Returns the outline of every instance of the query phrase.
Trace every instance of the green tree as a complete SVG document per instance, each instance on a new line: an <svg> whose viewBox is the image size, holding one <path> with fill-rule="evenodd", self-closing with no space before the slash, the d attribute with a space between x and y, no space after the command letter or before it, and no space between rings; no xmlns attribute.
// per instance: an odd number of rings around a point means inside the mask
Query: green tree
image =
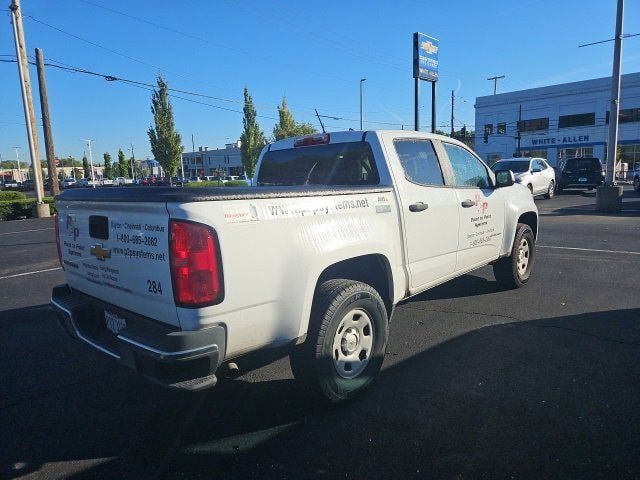
<svg viewBox="0 0 640 480"><path fill-rule="evenodd" d="M84 178L90 178L91 176L90 167L89 162L85 154L82 159L82 166L83 170Z"/></svg>
<svg viewBox="0 0 640 480"><path fill-rule="evenodd" d="M175 129L174 119L172 106L168 96L168 87L162 76L158 75L157 80L157 84L158 88L153 90L151 111L154 117L155 128L151 126L148 131L152 152L156 160L161 164L166 176L174 176L180 163L183 150L180 134Z"/></svg>
<svg viewBox="0 0 640 480"><path fill-rule="evenodd" d="M130 178L129 170L126 157L124 153L120 148L118 152L118 157L119 175L126 178Z"/></svg>
<svg viewBox="0 0 640 480"><path fill-rule="evenodd" d="M273 136L275 140L280 140L286 138L316 133L317 131L313 126L307 123L298 123L294 120L293 116L287 106L285 97L283 97L281 106L278 105L279 121L275 126L273 130Z"/></svg>
<svg viewBox="0 0 640 480"><path fill-rule="evenodd" d="M107 179L109 179L113 177L113 172L111 158L110 154L106 151L103 155L104 163L103 177Z"/></svg>
<svg viewBox="0 0 640 480"><path fill-rule="evenodd" d="M74 167L73 172L75 176L74 178L77 180L81 178L82 178L83 172L80 168L75 168Z"/></svg>
<svg viewBox="0 0 640 480"><path fill-rule="evenodd" d="M241 160L247 176L252 178L257 161L261 150L266 143L266 139L257 122L257 113L254 106L252 98L246 86L244 89L244 105L243 110L244 114L243 121L243 132L240 138L241 142Z"/></svg>

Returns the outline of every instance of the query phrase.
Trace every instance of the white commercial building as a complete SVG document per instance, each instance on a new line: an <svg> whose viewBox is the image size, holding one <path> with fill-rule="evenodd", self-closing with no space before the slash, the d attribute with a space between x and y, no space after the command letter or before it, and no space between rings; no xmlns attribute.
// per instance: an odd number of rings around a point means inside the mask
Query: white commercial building
<svg viewBox="0 0 640 480"><path fill-rule="evenodd" d="M565 158L576 157L597 157L605 163L608 134L611 87L611 78L595 79L475 98L476 126L475 151L490 164L500 159L518 156L529 156L546 158L551 165L555 166ZM622 161L632 168L635 162L640 162L640 73L622 75L619 123L619 141Z"/></svg>
<svg viewBox="0 0 640 480"><path fill-rule="evenodd" d="M185 176L189 177L202 176L212 176L243 175L243 169L241 157L240 141L226 144L225 148L213 149L206 147L199 147L198 151L183 153L182 158L184 165Z"/></svg>

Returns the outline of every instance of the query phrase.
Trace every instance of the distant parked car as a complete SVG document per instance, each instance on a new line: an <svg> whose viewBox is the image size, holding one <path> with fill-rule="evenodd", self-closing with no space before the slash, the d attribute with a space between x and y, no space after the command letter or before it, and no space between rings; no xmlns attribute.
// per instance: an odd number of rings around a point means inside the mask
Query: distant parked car
<svg viewBox="0 0 640 480"><path fill-rule="evenodd" d="M11 179L10 180L6 180L4 181L3 188L8 189L16 189L20 187L20 183L15 180Z"/></svg>
<svg viewBox="0 0 640 480"><path fill-rule="evenodd" d="M232 176L228 176L224 177L224 180L227 181L236 181L240 179L238 178L240 177L231 175Z"/></svg>
<svg viewBox="0 0 640 480"><path fill-rule="evenodd" d="M633 185L634 189L636 192L640 192L640 170L636 170L634 173L633 180Z"/></svg>
<svg viewBox="0 0 640 480"><path fill-rule="evenodd" d="M494 172L501 170L511 170L514 174L516 182L526 186L531 191L532 195L544 195L548 200L554 196L556 184L555 171L544 159L524 157L525 158L518 158L504 159L497 162L491 167Z"/></svg>
<svg viewBox="0 0 640 480"><path fill-rule="evenodd" d="M582 188L590 190L604 183L605 173L601 161L597 158L585 157L580 158L570 158L565 160L560 166L558 170L558 191L560 192L567 188Z"/></svg>
<svg viewBox="0 0 640 480"><path fill-rule="evenodd" d="M76 185L76 180L72 178L65 178L61 183L61 188L64 189L70 188Z"/></svg>
<svg viewBox="0 0 640 480"><path fill-rule="evenodd" d="M113 179L113 184L116 186L121 186L125 185L126 181L127 180L123 177L117 177Z"/></svg>

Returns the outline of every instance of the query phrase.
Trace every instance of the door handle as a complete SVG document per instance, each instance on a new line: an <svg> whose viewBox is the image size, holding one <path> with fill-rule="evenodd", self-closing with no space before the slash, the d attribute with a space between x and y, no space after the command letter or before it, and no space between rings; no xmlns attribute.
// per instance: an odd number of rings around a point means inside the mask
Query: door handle
<svg viewBox="0 0 640 480"><path fill-rule="evenodd" d="M472 207L476 205L476 202L470 199L466 199L461 203L462 207L467 208L468 208Z"/></svg>
<svg viewBox="0 0 640 480"><path fill-rule="evenodd" d="M412 212L419 212L428 209L428 204L421 202L417 202L409 206L409 210Z"/></svg>

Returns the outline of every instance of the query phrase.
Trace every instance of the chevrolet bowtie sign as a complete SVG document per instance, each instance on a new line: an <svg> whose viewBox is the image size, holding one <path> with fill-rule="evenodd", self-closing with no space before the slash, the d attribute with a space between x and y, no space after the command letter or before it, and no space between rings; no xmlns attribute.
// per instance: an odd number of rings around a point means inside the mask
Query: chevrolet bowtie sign
<svg viewBox="0 0 640 480"><path fill-rule="evenodd" d="M96 257L98 260L103 261L107 258L111 258L111 249L104 249L102 244L96 244L90 247L90 254Z"/></svg>

